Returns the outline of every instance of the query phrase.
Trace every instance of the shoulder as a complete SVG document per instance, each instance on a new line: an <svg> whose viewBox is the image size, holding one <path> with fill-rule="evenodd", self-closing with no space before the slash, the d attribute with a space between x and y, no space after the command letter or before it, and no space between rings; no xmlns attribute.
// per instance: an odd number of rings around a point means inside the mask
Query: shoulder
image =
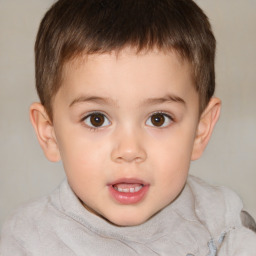
<svg viewBox="0 0 256 256"><path fill-rule="evenodd" d="M28 253L26 246L25 240L29 239L30 240L35 239L37 235L36 226L32 223L35 223L37 218L34 214L36 213L38 214L45 203L45 197L44 199L24 205L20 207L7 219L2 228L1 234L0 249L0 255L27 255Z"/></svg>
<svg viewBox="0 0 256 256"><path fill-rule="evenodd" d="M45 209L49 208L49 197L44 197L35 201L24 204L14 211L9 217L4 224L2 230L2 236L3 236L10 233L14 234L30 229L30 232L33 232L33 228L36 228L33 226L33 222L36 222L41 219L44 214L47 210Z"/></svg>
<svg viewBox="0 0 256 256"><path fill-rule="evenodd" d="M223 186L212 186L198 178L193 176L189 176L187 183L191 190L194 197L196 214L198 215L199 219L203 220L210 225L212 224L213 226L212 228L216 227L216 219L223 227L223 225L231 227L241 224L240 214L243 208L243 204L241 199L235 192L228 188ZM215 219L214 223L211 222L213 215Z"/></svg>
<svg viewBox="0 0 256 256"><path fill-rule="evenodd" d="M218 256L225 256L229 255L236 256L255 256L256 254L256 233L251 230L243 226L229 231L225 236L224 240L219 250Z"/></svg>
<svg viewBox="0 0 256 256"><path fill-rule="evenodd" d="M49 206L49 197L47 196L48 197L43 197L34 201L29 202L22 205L13 212L8 218L4 224L3 228L3 232L9 229L13 231L17 229L28 228L27 224L37 220L40 219L43 214Z"/></svg>
<svg viewBox="0 0 256 256"><path fill-rule="evenodd" d="M42 225L49 226L50 224L49 220L55 215L55 212L59 212L54 201L57 198L58 190L57 188L51 195L43 197L35 201L27 203L21 206L10 215L11 216L7 219L2 228L1 234L0 255L23 255L22 251L27 252L24 255L28 255L27 247L28 241L31 245L39 243L36 242L41 240L39 229ZM16 250L19 252L17 254Z"/></svg>
<svg viewBox="0 0 256 256"><path fill-rule="evenodd" d="M200 222L207 228L211 235L215 247L219 248L218 255L247 256L256 255L256 225L254 220L248 213L243 210L243 204L239 196L235 192L228 188L220 186L212 186L208 184L200 179L190 175L187 183L190 188L195 200L195 212Z"/></svg>

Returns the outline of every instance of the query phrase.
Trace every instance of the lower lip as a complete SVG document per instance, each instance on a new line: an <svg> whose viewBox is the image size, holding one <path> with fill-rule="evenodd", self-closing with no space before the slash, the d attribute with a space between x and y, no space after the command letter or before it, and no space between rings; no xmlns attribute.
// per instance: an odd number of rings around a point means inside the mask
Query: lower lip
<svg viewBox="0 0 256 256"><path fill-rule="evenodd" d="M118 202L122 204L134 204L138 203L143 200L143 199L146 195L149 189L149 185L146 185L142 187L139 191L133 193L127 192L129 193L121 192L120 192L115 189L114 189L112 185L110 185L109 188L110 193L113 198Z"/></svg>

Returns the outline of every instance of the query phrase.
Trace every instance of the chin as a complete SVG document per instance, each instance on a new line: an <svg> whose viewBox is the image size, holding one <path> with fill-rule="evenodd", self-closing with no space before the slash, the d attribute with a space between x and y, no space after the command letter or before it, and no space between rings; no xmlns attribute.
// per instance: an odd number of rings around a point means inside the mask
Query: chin
<svg viewBox="0 0 256 256"><path fill-rule="evenodd" d="M117 221L112 221L111 223L117 226L124 227L138 226L139 225L145 222L147 220L142 221L134 220L119 220Z"/></svg>
<svg viewBox="0 0 256 256"><path fill-rule="evenodd" d="M117 216L112 216L106 219L108 220L108 221L117 226L125 227L126 226L136 226L142 224L147 221L150 217L151 216L141 216L140 217L141 213L133 214L135 215L130 215L126 213L127 214L120 214Z"/></svg>

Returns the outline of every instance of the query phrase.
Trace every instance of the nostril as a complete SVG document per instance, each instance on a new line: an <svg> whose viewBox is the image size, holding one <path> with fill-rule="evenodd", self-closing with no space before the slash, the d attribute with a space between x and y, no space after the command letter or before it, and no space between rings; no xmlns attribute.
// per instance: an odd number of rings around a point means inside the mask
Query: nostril
<svg viewBox="0 0 256 256"><path fill-rule="evenodd" d="M133 137L127 137L121 139L115 142L118 142L113 146L112 150L111 155L112 160L118 163L125 162L130 162L139 163L145 160L146 158L146 152L142 145L141 144L141 140L137 139Z"/></svg>
<svg viewBox="0 0 256 256"><path fill-rule="evenodd" d="M140 150L118 150L114 152L113 151L112 156L113 160L117 162L134 162L139 163L143 161L144 161L145 157L145 153Z"/></svg>

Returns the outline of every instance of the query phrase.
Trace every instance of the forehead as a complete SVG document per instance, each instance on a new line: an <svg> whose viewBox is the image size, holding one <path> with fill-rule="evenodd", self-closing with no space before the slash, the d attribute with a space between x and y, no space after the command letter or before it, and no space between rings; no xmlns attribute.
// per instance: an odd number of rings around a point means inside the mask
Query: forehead
<svg viewBox="0 0 256 256"><path fill-rule="evenodd" d="M143 72L147 73L144 71L149 70L151 74L157 73L161 74L161 70L164 72L168 73L168 69L169 70L175 66L176 69L182 70L183 73L191 76L191 79L193 79L192 65L189 61L180 55L178 51L172 50L167 51L155 49L138 51L133 48L127 47L121 50L103 53L89 54L84 53L74 57L70 60L64 63L62 71L62 77L64 82L74 73L85 72L90 75L108 70L112 73L119 72L125 70L131 74L137 72L143 76Z"/></svg>
<svg viewBox="0 0 256 256"><path fill-rule="evenodd" d="M161 90L168 86L174 89L182 95L186 94L189 88L195 88L191 65L187 60L182 58L177 52L173 51L163 52L165 51L154 50L137 52L133 49L127 48L118 52L115 51L108 53L88 55L81 55L67 62L64 66L63 70L61 90L65 89L66 94L70 95L79 94L84 90L88 91L92 94L99 93L110 96L115 92L122 87L122 92L128 95L133 94L146 94L150 97L161 95Z"/></svg>

